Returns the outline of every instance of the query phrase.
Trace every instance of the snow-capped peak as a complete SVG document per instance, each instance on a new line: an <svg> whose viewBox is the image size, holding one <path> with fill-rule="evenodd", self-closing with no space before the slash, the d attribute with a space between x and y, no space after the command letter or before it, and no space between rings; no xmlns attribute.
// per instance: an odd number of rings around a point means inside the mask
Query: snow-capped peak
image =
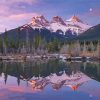
<svg viewBox="0 0 100 100"><path fill-rule="evenodd" d="M30 24L32 27L44 27L48 25L49 23L45 18L43 15L38 15L40 16L33 16L32 20Z"/></svg>
<svg viewBox="0 0 100 100"><path fill-rule="evenodd" d="M65 21L66 24L68 28L72 31L77 33L77 35L81 34L82 33L91 27L91 26L88 25L82 21L76 16L75 15L73 16L68 20Z"/></svg>
<svg viewBox="0 0 100 100"><path fill-rule="evenodd" d="M73 16L68 20L67 21L75 22L79 22L83 23L83 21L81 21L78 17L74 15L75 16Z"/></svg>
<svg viewBox="0 0 100 100"><path fill-rule="evenodd" d="M57 16L54 16L52 19L51 23L58 23L64 25L66 25L61 17Z"/></svg>
<svg viewBox="0 0 100 100"><path fill-rule="evenodd" d="M50 25L50 30L54 32L57 32L57 30L60 30L60 34L65 34L65 33L67 29L66 25L61 17L57 16L53 17L51 22Z"/></svg>
<svg viewBox="0 0 100 100"><path fill-rule="evenodd" d="M68 30L72 31L69 33L73 34L74 34L74 33L78 35L82 33L91 27L92 26L90 26L86 24L82 21L76 16L75 15L70 18L69 20L63 21L63 19L61 17L57 16L55 16L53 17L51 22L48 22L43 15L36 15L38 16L33 16L32 20L28 25L35 29L35 28L42 29L40 28L45 28L51 31L52 32L58 32L59 35L59 33L65 35Z"/></svg>

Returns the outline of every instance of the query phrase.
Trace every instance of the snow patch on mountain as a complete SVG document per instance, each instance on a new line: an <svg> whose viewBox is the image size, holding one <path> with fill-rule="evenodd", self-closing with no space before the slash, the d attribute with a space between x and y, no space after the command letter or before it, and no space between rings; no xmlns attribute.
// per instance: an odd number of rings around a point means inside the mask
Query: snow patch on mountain
<svg viewBox="0 0 100 100"><path fill-rule="evenodd" d="M61 17L57 16L56 16L54 17L53 17L51 22L50 23L50 29L54 32L56 32L58 30L63 31L61 32L65 33L67 29L66 25Z"/></svg>
<svg viewBox="0 0 100 100"><path fill-rule="evenodd" d="M52 22L47 21L43 15L39 15L37 16L33 16L32 20L29 24L31 27L35 29L35 28L42 29L40 28L45 28L51 31L51 32L55 32L60 31L60 35L61 34L65 35L67 31L71 30L69 31L73 32L71 33L75 35L76 32L76 35L79 35L90 28L92 26L90 26L86 24L82 21L76 16L75 15L70 18L69 20L63 21L63 19L61 17L57 16L53 17L51 21Z"/></svg>
<svg viewBox="0 0 100 100"><path fill-rule="evenodd" d="M76 32L77 34L78 35L79 35L90 28L92 26L90 26L86 24L82 21L76 16L75 15L73 16L68 20L65 21L66 24L69 30L70 29L72 31Z"/></svg>
<svg viewBox="0 0 100 100"><path fill-rule="evenodd" d="M46 27L50 24L49 23L45 18L45 17L41 15L39 16L35 16L33 17L31 22L28 24L34 28L41 28Z"/></svg>

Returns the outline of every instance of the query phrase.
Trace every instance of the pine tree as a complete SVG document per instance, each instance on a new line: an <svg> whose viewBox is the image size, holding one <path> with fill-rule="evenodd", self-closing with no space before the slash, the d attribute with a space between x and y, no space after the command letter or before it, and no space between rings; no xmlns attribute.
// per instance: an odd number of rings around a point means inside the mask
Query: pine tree
<svg viewBox="0 0 100 100"><path fill-rule="evenodd" d="M98 40L97 48L97 52L96 50L99 60L100 58L100 40Z"/></svg>
<svg viewBox="0 0 100 100"><path fill-rule="evenodd" d="M7 49L5 42L3 38L2 42L3 40L3 54L6 55L7 50L6 47Z"/></svg>
<svg viewBox="0 0 100 100"><path fill-rule="evenodd" d="M28 54L30 50L29 41L29 32L27 28L26 30L26 50Z"/></svg>
<svg viewBox="0 0 100 100"><path fill-rule="evenodd" d="M87 52L86 43L86 42L84 39L83 50L83 55L84 57Z"/></svg>
<svg viewBox="0 0 100 100"><path fill-rule="evenodd" d="M75 56L80 56L80 44L78 39L75 44L76 44L73 49L75 52Z"/></svg>
<svg viewBox="0 0 100 100"><path fill-rule="evenodd" d="M21 27L17 28L17 43L18 53L20 53L21 46L21 42L20 44L21 41L20 38L21 30L20 32L20 28Z"/></svg>
<svg viewBox="0 0 100 100"><path fill-rule="evenodd" d="M8 34L6 28L5 31L3 39L3 49L5 56L7 54L8 42Z"/></svg>
<svg viewBox="0 0 100 100"><path fill-rule="evenodd" d="M2 39L3 41L1 34L0 36L0 52L2 55L3 51L3 42Z"/></svg>

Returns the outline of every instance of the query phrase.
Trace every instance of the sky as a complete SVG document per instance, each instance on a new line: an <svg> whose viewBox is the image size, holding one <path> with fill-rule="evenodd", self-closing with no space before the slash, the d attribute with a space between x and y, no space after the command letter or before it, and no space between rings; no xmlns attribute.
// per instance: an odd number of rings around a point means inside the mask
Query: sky
<svg viewBox="0 0 100 100"><path fill-rule="evenodd" d="M50 21L51 20L53 16L59 16L65 20L70 18L71 16L75 14L77 16L83 21L89 24L90 25L94 26L95 25L100 24L100 0L0 0L0 32L2 32L6 29L9 30L15 28L19 26L27 23L31 21L32 16L40 15L44 15L46 19Z"/></svg>

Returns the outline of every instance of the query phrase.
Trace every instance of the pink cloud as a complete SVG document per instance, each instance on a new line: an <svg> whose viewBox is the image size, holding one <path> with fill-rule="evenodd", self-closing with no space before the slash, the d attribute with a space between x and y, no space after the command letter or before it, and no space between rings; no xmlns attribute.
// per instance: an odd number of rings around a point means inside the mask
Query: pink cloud
<svg viewBox="0 0 100 100"><path fill-rule="evenodd" d="M9 9L7 6L2 5L0 5L0 16L7 15L9 12L8 13ZM5 14L5 12L6 12L6 13Z"/></svg>
<svg viewBox="0 0 100 100"><path fill-rule="evenodd" d="M25 20L31 18L33 17L31 16L36 16L40 14L34 13L23 13L21 14L13 14L8 17L8 19L16 21Z"/></svg>
<svg viewBox="0 0 100 100"><path fill-rule="evenodd" d="M12 9L12 7L14 4L17 8L17 6L21 8L25 8L25 5L18 6L17 4L20 3L18 4L22 3L26 3L30 5L32 4L32 5L37 3L40 1L38 0L0 0L0 16L5 16L9 15L13 13L24 12L22 10L16 9Z"/></svg>
<svg viewBox="0 0 100 100"><path fill-rule="evenodd" d="M14 3L19 2L23 2L31 4L33 2L37 0L10 0L10 2Z"/></svg>
<svg viewBox="0 0 100 100"><path fill-rule="evenodd" d="M35 3L39 0L0 0L0 4L7 5L9 5L15 3L20 3L21 2L30 4Z"/></svg>
<svg viewBox="0 0 100 100"><path fill-rule="evenodd" d="M0 16L0 24L1 22L0 27L0 32L4 31L5 29L6 27L7 29L7 30L18 27L19 26L23 25L30 22L32 17L35 16L40 15L36 13L22 13L20 14L13 14L6 16Z"/></svg>
<svg viewBox="0 0 100 100"><path fill-rule="evenodd" d="M32 16L36 15L36 13L27 13L27 12L23 10L19 10L19 7L17 4L20 3L18 4L22 3L26 3L30 5L32 4L33 5L39 2L41 0L0 0L0 32L5 30L5 28L10 29L15 28L21 25L25 24L25 20L27 23L29 19L30 20ZM23 8L24 10L25 6L26 5L21 5L20 8ZM12 9L12 6L15 5L17 6L15 8L17 9Z"/></svg>

